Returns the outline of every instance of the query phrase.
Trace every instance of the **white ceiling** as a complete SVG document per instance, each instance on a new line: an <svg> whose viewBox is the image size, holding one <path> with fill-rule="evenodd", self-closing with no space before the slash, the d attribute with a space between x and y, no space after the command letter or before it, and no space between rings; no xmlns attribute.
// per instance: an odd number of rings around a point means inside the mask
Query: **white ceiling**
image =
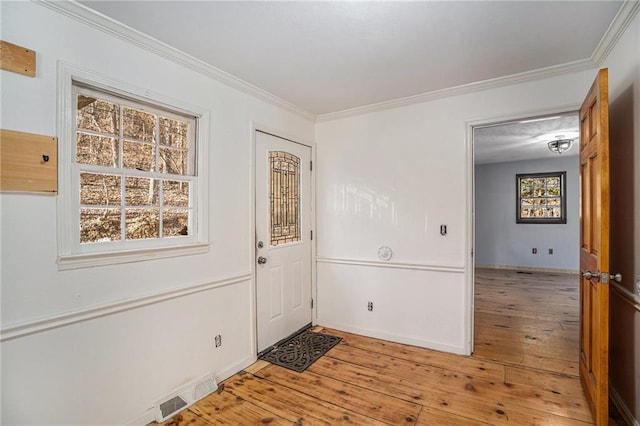
<svg viewBox="0 0 640 426"><path fill-rule="evenodd" d="M618 1L472 1L374 2L346 1L272 2L166 1L80 1L85 5L277 96L315 115L320 115L352 108L590 58L622 3Z"/></svg>
<svg viewBox="0 0 640 426"><path fill-rule="evenodd" d="M579 126L578 112L562 114L555 114L551 116L540 117L474 129L474 158L476 164L505 162L535 159L554 158L559 156L559 154L551 152L548 148L547 142L554 140L560 135L564 139L575 139L572 147L561 155L566 156L577 156L579 152L578 146Z"/></svg>

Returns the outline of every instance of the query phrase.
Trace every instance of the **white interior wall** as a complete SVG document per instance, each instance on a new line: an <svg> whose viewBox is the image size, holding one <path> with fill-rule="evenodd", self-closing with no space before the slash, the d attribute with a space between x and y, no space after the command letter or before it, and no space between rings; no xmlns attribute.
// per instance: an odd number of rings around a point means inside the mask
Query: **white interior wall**
<svg viewBox="0 0 640 426"><path fill-rule="evenodd" d="M231 373L254 358L252 319L251 247L250 134L253 120L305 140L313 140L313 123L33 3L1 2L2 38L38 51L38 76L34 79L1 72L2 128L55 135L55 62L60 59L101 72L125 82L211 109L210 232L212 244L209 254L58 273L56 266L55 197L0 194L1 233L2 329L41 324L55 326L59 315L69 324L28 335L18 332L2 341L2 423L76 424L119 423L145 414L157 398L185 383L212 371ZM579 106L596 72L585 71L316 124L318 148L318 323L425 346L465 352L469 341L470 283L467 253L470 190L466 173L470 171L466 141L469 123L488 122ZM614 50L608 62L614 88L632 82L635 110L640 111L638 17L633 31L625 37L626 47ZM375 253L382 243L395 250L391 262L379 262ZM635 119L635 159L640 164L640 123ZM212 336L223 333L223 347L214 351ZM448 237L439 237L439 224L449 224ZM375 299L374 312L366 312L366 300ZM640 188L640 171L636 168L635 189ZM102 312L106 315L84 320L93 312ZM636 219L636 254L640 228ZM613 69L632 70L619 76Z"/></svg>
<svg viewBox="0 0 640 426"><path fill-rule="evenodd" d="M479 164L475 166L475 265L540 268L579 271L579 157L574 155L548 159L489 164ZM566 171L566 224L516 224L516 174L529 173L558 172ZM553 255L548 254L548 248L553 248ZM533 247L537 248L537 254L532 253Z"/></svg>
<svg viewBox="0 0 640 426"><path fill-rule="evenodd" d="M316 127L318 165L317 186L318 235L317 252L318 323L380 337L393 336L393 340L461 353L469 353L471 336L471 271L469 263L471 201L470 125L517 117L528 117L544 112L578 109L596 73L594 69L390 109L319 122ZM394 254L389 262L378 261L377 250L380 245L390 246ZM448 234L444 238L439 232L441 223L448 226ZM443 318L433 319L427 313L445 313ZM367 311L367 301L374 301L374 312Z"/></svg>
<svg viewBox="0 0 640 426"><path fill-rule="evenodd" d="M58 271L56 263L56 196L1 193L2 365L2 424L119 424L132 419L149 420L147 411L159 398L190 381L216 371L219 378L235 372L255 359L252 269L252 124L259 123L294 138L313 140L313 121L241 92L116 37L32 2L1 2L2 39L37 51L37 74L34 79L2 70L1 76L2 128L56 136L56 65L58 60L95 71L115 79L210 111L209 160L209 253L102 267ZM215 350L213 337L221 333L224 345Z"/></svg>

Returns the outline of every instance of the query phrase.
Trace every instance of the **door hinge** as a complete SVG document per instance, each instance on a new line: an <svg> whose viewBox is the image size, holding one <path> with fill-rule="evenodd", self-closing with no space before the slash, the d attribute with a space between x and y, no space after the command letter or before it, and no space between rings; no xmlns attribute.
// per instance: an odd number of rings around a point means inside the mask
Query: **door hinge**
<svg viewBox="0 0 640 426"><path fill-rule="evenodd" d="M310 161L310 170L313 171L313 163L314 162Z"/></svg>
<svg viewBox="0 0 640 426"><path fill-rule="evenodd" d="M315 300L311 299L311 306L312 310L314 306L314 301Z"/></svg>
<svg viewBox="0 0 640 426"><path fill-rule="evenodd" d="M310 233L310 239L313 240L313 230L311 230Z"/></svg>

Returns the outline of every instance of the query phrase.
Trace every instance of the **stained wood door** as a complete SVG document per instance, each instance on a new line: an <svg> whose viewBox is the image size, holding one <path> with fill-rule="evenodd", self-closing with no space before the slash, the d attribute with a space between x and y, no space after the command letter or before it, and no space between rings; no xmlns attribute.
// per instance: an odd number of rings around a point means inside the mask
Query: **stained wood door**
<svg viewBox="0 0 640 426"><path fill-rule="evenodd" d="M580 291L580 375L594 418L596 425L606 425L608 421L608 357L609 335L609 146L608 109L608 69L601 69L598 74L580 110L581 226L580 269L582 273Z"/></svg>
<svg viewBox="0 0 640 426"><path fill-rule="evenodd" d="M255 170L256 230L256 301L258 353L266 349L311 323L311 194L310 147L265 133L256 132Z"/></svg>

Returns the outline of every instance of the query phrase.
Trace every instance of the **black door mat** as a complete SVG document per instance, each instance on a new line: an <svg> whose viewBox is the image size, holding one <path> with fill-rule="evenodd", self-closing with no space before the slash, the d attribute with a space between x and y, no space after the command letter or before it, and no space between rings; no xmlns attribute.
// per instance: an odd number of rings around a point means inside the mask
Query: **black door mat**
<svg viewBox="0 0 640 426"><path fill-rule="evenodd" d="M297 372L302 372L328 351L341 341L340 337L328 335L307 330L303 332L293 336L259 357L261 359Z"/></svg>

